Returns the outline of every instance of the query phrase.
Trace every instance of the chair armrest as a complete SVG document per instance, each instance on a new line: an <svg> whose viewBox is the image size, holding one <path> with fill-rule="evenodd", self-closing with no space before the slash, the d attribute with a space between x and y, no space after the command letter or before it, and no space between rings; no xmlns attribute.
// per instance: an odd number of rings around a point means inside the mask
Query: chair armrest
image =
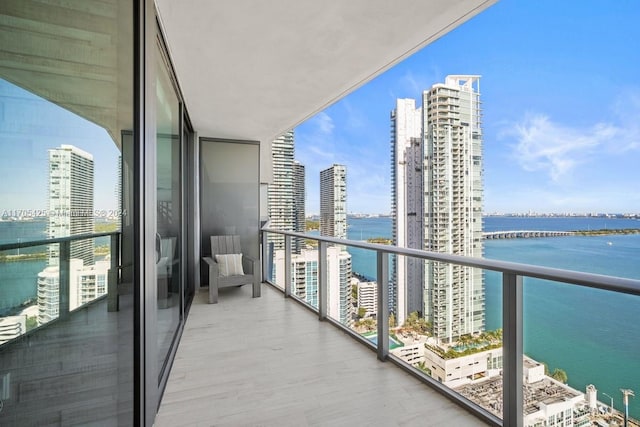
<svg viewBox="0 0 640 427"><path fill-rule="evenodd" d="M209 270L209 303L218 303L218 289L219 285L218 281L219 271L219 267L218 263L214 261L211 257L204 257L203 260L208 264Z"/></svg>
<svg viewBox="0 0 640 427"><path fill-rule="evenodd" d="M253 298L260 297L261 293L260 284L262 281L261 272L261 268L259 260L251 256L243 255L243 268L245 268L245 274L247 274L247 270L244 264L250 264L250 268L252 277Z"/></svg>
<svg viewBox="0 0 640 427"><path fill-rule="evenodd" d="M243 254L242 260L243 268L245 274L257 274L258 270L256 268L258 261L256 258L246 255Z"/></svg>
<svg viewBox="0 0 640 427"><path fill-rule="evenodd" d="M207 263L209 268L210 280L214 277L217 278L219 275L219 265L215 260L210 257L204 257L203 260Z"/></svg>

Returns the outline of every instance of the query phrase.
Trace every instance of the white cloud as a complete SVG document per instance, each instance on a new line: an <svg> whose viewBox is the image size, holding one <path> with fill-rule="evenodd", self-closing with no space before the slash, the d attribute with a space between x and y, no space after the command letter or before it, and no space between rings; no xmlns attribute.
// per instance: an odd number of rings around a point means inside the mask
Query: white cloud
<svg viewBox="0 0 640 427"><path fill-rule="evenodd" d="M311 165L317 162L318 157L325 159L333 159L335 151L333 148L334 142L334 131L335 125L332 117L323 111L308 120L309 125L303 133L296 133L296 157L303 162L307 162Z"/></svg>
<svg viewBox="0 0 640 427"><path fill-rule="evenodd" d="M335 126L334 125L333 120L328 114L324 112L320 112L315 116L311 119L312 123L316 125L318 133L327 136L331 136L333 132Z"/></svg>
<svg viewBox="0 0 640 427"><path fill-rule="evenodd" d="M403 77L404 83L407 85L411 92L418 94L423 93L421 92L427 88L420 84L411 71L408 71Z"/></svg>
<svg viewBox="0 0 640 427"><path fill-rule="evenodd" d="M441 82L443 79L443 74L436 66L430 65L425 65L421 68L420 73L415 74L412 70L407 70L398 80L394 87L389 92L390 97L394 100L398 98L415 98L420 105L423 91L427 90L435 83Z"/></svg>
<svg viewBox="0 0 640 427"><path fill-rule="evenodd" d="M354 107L351 102L346 99L339 104L344 108L346 127L351 130L355 131L366 128L367 119L360 110Z"/></svg>
<svg viewBox="0 0 640 427"><path fill-rule="evenodd" d="M637 128L627 128L611 123L599 123L589 127L571 127L553 122L545 114L528 115L521 121L510 126L501 132L501 136L515 138L515 142L512 147L512 155L523 168L528 171L536 171L541 170L547 172L554 182L558 182L569 176L575 168L596 158L603 153L609 153L618 152L638 147L638 137L640 133Z"/></svg>
<svg viewBox="0 0 640 427"><path fill-rule="evenodd" d="M422 95L422 92L430 88L434 84L444 81L444 76L439 67L432 65L426 65L416 77L410 70L403 77L411 90L416 93L418 97Z"/></svg>

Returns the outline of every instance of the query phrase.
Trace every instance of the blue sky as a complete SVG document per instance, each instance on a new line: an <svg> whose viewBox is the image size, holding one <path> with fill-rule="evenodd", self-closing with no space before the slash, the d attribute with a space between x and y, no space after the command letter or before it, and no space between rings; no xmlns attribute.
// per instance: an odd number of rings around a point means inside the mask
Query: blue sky
<svg viewBox="0 0 640 427"><path fill-rule="evenodd" d="M63 144L73 145L93 155L94 161L94 209L99 210L114 210L118 207L116 194L118 157L119 151L112 139L104 129L78 116L0 78L0 147L3 154L0 158L0 217L6 212L10 215L12 210L44 210L48 208L48 149L59 147Z"/></svg>
<svg viewBox="0 0 640 427"><path fill-rule="evenodd" d="M390 113L397 98L414 98L420 103L422 91L451 74L481 74L480 88L483 105L485 212L640 212L640 0L561 1L541 0L503 0L296 128L296 158L307 166L307 213L319 212L319 171L337 162L347 166L349 212L384 213L390 212ZM0 214L6 209L47 209L47 149L71 143L95 155L95 209L116 209L115 191L118 150L105 130L0 79L0 146L5 155L0 157Z"/></svg>
<svg viewBox="0 0 640 427"><path fill-rule="evenodd" d="M307 213L319 212L319 171L335 163L347 165L348 212L386 213L390 211L390 114L397 98L414 98L420 105L422 91L451 74L480 74L481 99L483 103L485 212L640 212L640 2L634 0L598 1L503 0L296 128L296 158L306 165Z"/></svg>

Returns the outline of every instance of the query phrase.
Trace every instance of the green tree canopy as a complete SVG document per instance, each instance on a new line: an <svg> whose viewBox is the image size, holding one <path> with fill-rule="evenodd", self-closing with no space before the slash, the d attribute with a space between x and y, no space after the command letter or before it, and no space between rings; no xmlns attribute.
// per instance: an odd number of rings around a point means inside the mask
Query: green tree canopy
<svg viewBox="0 0 640 427"><path fill-rule="evenodd" d="M556 368L553 372L551 376L554 379L565 384L566 384L568 380L568 376L566 372L562 369Z"/></svg>
<svg viewBox="0 0 640 427"><path fill-rule="evenodd" d="M396 319L394 313L391 313L389 316L389 327L392 328L396 327Z"/></svg>
<svg viewBox="0 0 640 427"><path fill-rule="evenodd" d="M415 312L410 313L402 327L419 334L426 335L431 333L431 324L424 318L419 315L417 311L413 311Z"/></svg>

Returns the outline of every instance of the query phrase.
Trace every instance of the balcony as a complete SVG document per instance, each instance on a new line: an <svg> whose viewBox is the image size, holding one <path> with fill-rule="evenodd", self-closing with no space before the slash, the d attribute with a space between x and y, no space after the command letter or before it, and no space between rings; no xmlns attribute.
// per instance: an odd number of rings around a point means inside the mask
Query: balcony
<svg viewBox="0 0 640 427"><path fill-rule="evenodd" d="M251 299L249 288L234 288L222 293L220 305L205 305L205 292L198 293L189 314L156 421L157 426L184 424L249 425L257 423L271 425L340 425L349 423L425 425L425 420L432 420L434 425L521 425L516 422L533 413L527 401L527 393L535 393L524 386L522 371L522 277L536 277L563 282L574 288L590 287L620 293L640 295L640 285L638 281L465 257L461 257L366 243L305 235L319 242L320 254L331 244L359 247L376 252L378 263L377 318L382 319L388 303L385 275L388 267L387 254L399 254L429 261L437 260L441 266L448 263L498 272L502 275L504 306L504 378L495 385L502 387L506 404L492 414L412 367L418 360L410 347L404 348L412 360L407 364L391 352L389 342L383 339L375 345L333 319L327 308L327 264L319 259L319 283L314 306L301 301L286 287L264 285L263 298ZM70 310L64 297L59 300L63 321L81 324L85 315L95 313L110 316L109 306L115 302L106 295L84 310ZM61 244L63 275L68 277L70 241L90 236L45 240ZM29 334L35 341L56 333L58 321L43 325ZM90 237L111 237L112 253L118 253L118 233L102 233ZM289 248L293 239L303 235L266 230L263 234L283 234ZM40 241L2 246L4 250L45 244ZM386 336L390 326L384 320L378 323L378 336ZM83 335L74 345L87 346L89 335ZM117 257L112 257L112 271L118 270ZM29 388L21 387L21 399L29 393ZM112 360L104 359L104 365L113 370ZM34 388L34 398L45 397ZM269 253L263 253L264 262L270 258ZM105 403L105 414L113 408ZM78 375L78 371L72 371L64 375ZM512 390L525 390L520 396ZM8 341L5 350L14 344Z"/></svg>
<svg viewBox="0 0 640 427"><path fill-rule="evenodd" d="M318 286L316 303L311 305L291 293L291 269L284 269L285 280L265 286L262 299L250 299L250 289L234 289L222 295L219 306L204 305L202 294L192 307L158 415L156 426L173 425L177 422L199 424L242 425L258 423L270 425L340 425L349 423L425 425L425 420L434 420L434 425L529 425L535 409L527 396L538 391L528 383L527 364L523 352L523 282L526 277L559 282L574 288L588 287L616 293L640 295L640 281L505 262L451 255L267 229L263 229L263 271L270 271L268 263L271 258L266 236L273 233L285 235L285 248L291 248L292 239L301 237L318 241ZM502 277L503 327L501 374L491 380L499 391L497 403L485 407L463 396L474 396L474 392L459 387L449 388L432 376L416 368L416 363L405 361L392 351L389 321L383 313L388 313L388 259L390 254L400 255L499 273ZM374 343L335 319L329 304L326 254L329 246L334 244L376 251L378 273L376 337L383 337ZM465 335L464 328L454 328L451 333ZM474 379L483 378L483 371L472 375ZM291 250L285 250L285 258L291 259ZM460 307L456 312L463 316L464 310Z"/></svg>
<svg viewBox="0 0 640 427"><path fill-rule="evenodd" d="M391 363L383 363L377 360L371 348L358 342L328 322L319 322L317 316L304 306L284 297L280 290L264 284L261 298L252 299L249 287L221 289L219 305L206 305L206 289L197 295L191 308L155 423L156 427L183 425L217 425L224 426L253 425L389 425L487 425L478 418Z"/></svg>

